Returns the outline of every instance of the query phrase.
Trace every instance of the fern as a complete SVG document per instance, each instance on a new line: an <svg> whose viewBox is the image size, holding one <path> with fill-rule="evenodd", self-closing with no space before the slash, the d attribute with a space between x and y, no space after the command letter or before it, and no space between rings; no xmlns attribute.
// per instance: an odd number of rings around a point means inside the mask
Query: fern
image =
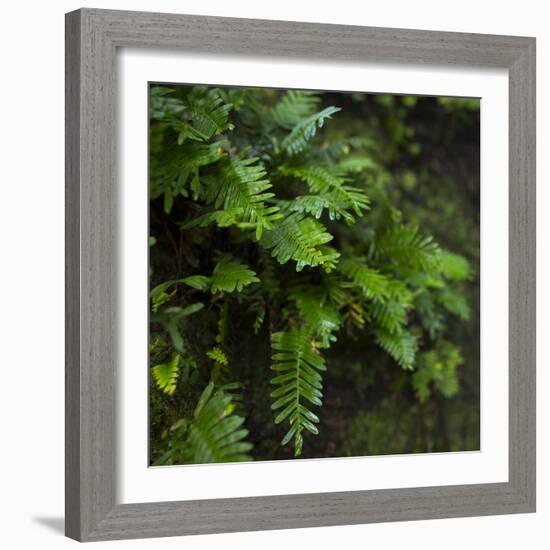
<svg viewBox="0 0 550 550"><path fill-rule="evenodd" d="M182 280L185 284L199 290L205 291L209 290L213 295L217 292L240 292L246 286L260 281L255 273L246 266L228 256L219 260L215 267L211 276L196 275L187 277Z"/></svg>
<svg viewBox="0 0 550 550"><path fill-rule="evenodd" d="M348 185L349 180L323 166L317 165L313 166L307 165L305 166L283 166L280 170L282 174L300 179L307 184L311 192L316 194L319 198L316 207L312 202L312 198L308 200L313 211L318 211L322 201L325 203L322 208L327 208L332 219L338 219L342 216L349 225L355 221L352 213L356 216L362 216L364 210L368 209L370 204L368 196L361 189Z"/></svg>
<svg viewBox="0 0 550 550"><path fill-rule="evenodd" d="M442 275L448 279L461 281L469 278L471 274L470 266L467 260L463 256L447 251L441 251L440 258L441 261L440 266Z"/></svg>
<svg viewBox="0 0 550 550"><path fill-rule="evenodd" d="M286 129L291 129L298 124L304 119L314 114L316 108L320 100L318 95L314 92L290 90L283 95L279 101L271 111L271 115L278 125Z"/></svg>
<svg viewBox="0 0 550 550"><path fill-rule="evenodd" d="M180 355L176 354L168 363L158 364L152 368L152 375L159 388L167 394L172 395L175 391L179 373Z"/></svg>
<svg viewBox="0 0 550 550"><path fill-rule="evenodd" d="M325 120L341 110L338 107L331 106L310 116L296 124L290 133L285 138L282 142L282 146L289 155L294 155L302 151L307 147L308 143L316 134L318 128L322 128Z"/></svg>
<svg viewBox="0 0 550 550"><path fill-rule="evenodd" d="M280 332L272 334L272 348L278 352L273 355L274 363L271 367L277 374L270 382L279 387L270 394L274 401L271 407L274 411L278 411L275 417L276 425L287 420L290 427L281 441L281 445L285 445L294 439L294 456L300 456L302 452L304 430L317 435L319 418L309 409L309 405L322 406L322 378L320 372L326 370L324 359L318 352L310 334L306 330L294 329L289 332Z"/></svg>
<svg viewBox="0 0 550 550"><path fill-rule="evenodd" d="M413 333L404 330L397 334L392 334L382 329L376 330L376 340L380 347L386 351L403 369L410 370L414 367L417 348L417 339Z"/></svg>
<svg viewBox="0 0 550 550"><path fill-rule="evenodd" d="M242 427L245 419L233 412L232 397L220 389L216 390L212 381L203 390L191 419L183 418L171 428L174 433L169 450L158 460L156 464L195 464L250 461L252 459L248 453L254 446L245 440L249 431Z"/></svg>
<svg viewBox="0 0 550 550"><path fill-rule="evenodd" d="M337 341L333 333L339 330L341 320L339 313L334 306L325 300L322 292L316 289L304 288L292 290L289 294L289 298L295 301L300 316L304 323L305 328L319 340L319 346L325 348L330 347L331 343Z"/></svg>
<svg viewBox="0 0 550 550"><path fill-rule="evenodd" d="M377 252L383 256L400 265L408 267L426 270L434 269L439 267L440 257L440 248L431 236L425 237L421 236L417 228L412 226L399 225L391 228L380 236L377 240L376 245Z"/></svg>
<svg viewBox="0 0 550 550"><path fill-rule="evenodd" d="M381 302L385 301L390 297L391 287L389 278L382 274L376 269L369 267L362 259L356 259L346 258L340 262L339 268L341 272L352 280L354 284L360 288L366 298Z"/></svg>
<svg viewBox="0 0 550 550"><path fill-rule="evenodd" d="M272 249L272 256L276 258L279 263L283 264L291 260L296 261L296 270L300 271L306 266L322 266L328 271L333 269L339 256L337 251L324 245L334 238L320 222L312 218L301 215L297 213L292 213L276 225L272 230L265 233L260 244L266 248Z"/></svg>
<svg viewBox="0 0 550 550"><path fill-rule="evenodd" d="M246 159L228 159L221 167L221 175L210 180L206 193L207 202L214 204L217 209L223 206L224 210L230 210L241 209L241 219L256 230L256 238L260 239L264 229L271 229L273 222L281 217L276 206L266 206L265 201L275 196L272 192L264 192L271 188L269 181L265 178L266 172L263 166L259 164L257 158L250 158Z"/></svg>
<svg viewBox="0 0 550 550"><path fill-rule="evenodd" d="M423 403L429 398L432 391L432 387L439 391L446 397L452 397L458 392L459 386L457 374L457 368L463 363L463 359L458 349L450 344L444 343L439 350L432 350L419 354L418 361L418 367L412 377L412 384L418 400Z"/></svg>

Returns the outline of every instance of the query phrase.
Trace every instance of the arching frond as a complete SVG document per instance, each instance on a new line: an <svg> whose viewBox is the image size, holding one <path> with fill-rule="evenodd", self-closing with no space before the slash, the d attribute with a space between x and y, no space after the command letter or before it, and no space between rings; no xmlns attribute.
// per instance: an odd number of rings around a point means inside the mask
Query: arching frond
<svg viewBox="0 0 550 550"><path fill-rule="evenodd" d="M326 119L330 117L342 109L332 106L330 106L310 116L296 124L291 131L282 142L282 146L289 155L294 155L304 150L307 146L309 141L316 135L317 129L322 127Z"/></svg>

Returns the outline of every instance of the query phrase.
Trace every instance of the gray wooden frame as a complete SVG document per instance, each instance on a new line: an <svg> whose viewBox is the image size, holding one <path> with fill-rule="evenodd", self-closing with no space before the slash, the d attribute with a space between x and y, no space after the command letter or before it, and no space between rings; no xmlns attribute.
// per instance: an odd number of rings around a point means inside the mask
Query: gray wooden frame
<svg viewBox="0 0 550 550"><path fill-rule="evenodd" d="M66 15L66 508L66 535L84 541L352 524L375 522L530 512L535 511L535 38L407 30L88 9L82 9ZM115 245L115 55L118 47L167 48L201 52L366 61L454 65L507 68L509 72L509 308L509 482L469 485L134 504L115 504L114 437L116 345Z"/></svg>

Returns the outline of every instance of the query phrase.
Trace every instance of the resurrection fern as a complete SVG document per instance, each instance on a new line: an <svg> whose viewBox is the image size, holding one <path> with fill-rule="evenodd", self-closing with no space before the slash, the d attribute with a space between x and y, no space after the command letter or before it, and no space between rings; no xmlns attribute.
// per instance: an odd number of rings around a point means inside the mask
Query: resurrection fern
<svg viewBox="0 0 550 550"><path fill-rule="evenodd" d="M326 369L324 359L319 353L310 333L305 330L294 329L288 332L280 332L272 334L272 347L276 352L272 357L274 363L271 368L278 374L270 380L272 384L278 386L270 395L275 400L270 407L276 412L275 423L279 424L286 421L289 427L280 444L285 445L293 439L294 443L294 456L300 456L302 452L304 430L314 434L320 433L317 427L320 418L309 409L311 405L322 406L322 378L320 373Z"/></svg>

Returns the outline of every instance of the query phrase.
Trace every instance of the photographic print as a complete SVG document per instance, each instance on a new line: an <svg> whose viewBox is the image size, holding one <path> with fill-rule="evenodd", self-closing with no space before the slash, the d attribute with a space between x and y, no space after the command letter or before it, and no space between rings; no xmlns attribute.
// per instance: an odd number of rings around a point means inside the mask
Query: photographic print
<svg viewBox="0 0 550 550"><path fill-rule="evenodd" d="M149 463L154 466L463 451L480 449L479 203L480 175L480 99L152 83L149 87L149 380Z"/></svg>

